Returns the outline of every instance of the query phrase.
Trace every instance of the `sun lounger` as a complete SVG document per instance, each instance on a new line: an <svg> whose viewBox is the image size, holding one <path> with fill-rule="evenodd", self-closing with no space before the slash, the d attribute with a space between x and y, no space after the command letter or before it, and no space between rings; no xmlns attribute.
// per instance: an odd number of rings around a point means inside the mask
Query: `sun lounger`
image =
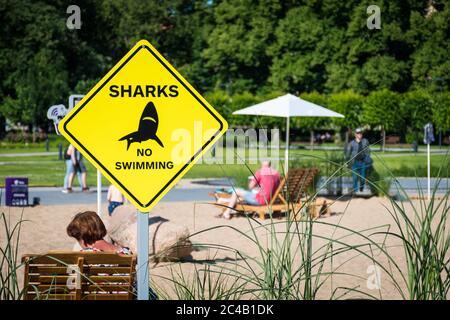
<svg viewBox="0 0 450 320"><path fill-rule="evenodd" d="M324 199L315 199L307 206L304 204L309 202L304 200L308 189L313 183L314 179L318 172L318 168L290 169L287 178L282 179L279 186L270 200L267 205L256 206L247 204L240 202L236 205L235 210L245 213L256 213L260 219L265 219L267 214L273 213L290 212L293 219L299 219L302 211L306 210L313 218L317 218L321 214L329 213L329 209ZM231 195L227 193L212 193L211 196L226 198ZM320 210L316 209L320 206ZM218 206L223 206L218 204Z"/></svg>
<svg viewBox="0 0 450 320"><path fill-rule="evenodd" d="M24 280L25 300L129 300L133 299L133 291L135 276L136 256L97 252L71 252L50 252L44 255L27 254L22 257L25 268Z"/></svg>

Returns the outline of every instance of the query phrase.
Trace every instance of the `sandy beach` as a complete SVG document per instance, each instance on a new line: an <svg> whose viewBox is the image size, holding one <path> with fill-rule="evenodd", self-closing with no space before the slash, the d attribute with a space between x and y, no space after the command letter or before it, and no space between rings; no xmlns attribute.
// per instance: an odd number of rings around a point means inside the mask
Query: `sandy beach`
<svg viewBox="0 0 450 320"><path fill-rule="evenodd" d="M187 202L159 203L150 214L160 216L173 222L187 227L191 234L200 233L192 236L191 241L197 245L202 244L228 246L244 253L255 273L262 272L261 267L254 261L260 261L260 251L251 239L257 237L264 246L269 247L271 241L266 228L257 226L259 222L266 226L270 225L270 220L260 220L252 221L244 217L236 217L229 221L212 217L220 210L210 204ZM0 211L5 213L12 225L19 220L22 213L24 221L20 236L19 256L26 253L44 253L50 250L71 250L75 242L65 234L65 229L74 214L86 210L96 210L96 204L86 205L42 206L24 208L0 207ZM366 236L379 231L387 231L388 226L395 230L394 222L387 209L393 209L389 199L373 197L369 199L354 199L334 202L331 207L334 214L330 217L318 219L313 228L315 238L313 244L315 250L328 242L320 237L331 237L340 241L354 245L366 241L362 238L351 234L346 229L357 231L378 227L378 229L365 232ZM325 262L324 271L332 269L341 273L348 273L354 276L337 275L327 279L316 295L318 299L327 299L339 296L346 291L338 287L353 288L366 292L379 298L388 299L403 298L386 272L381 270L381 289L370 287L373 260L353 250L335 256L332 262ZM232 252L209 248L192 252L192 258L179 264L184 273L192 275L193 270L206 260L213 262L215 267L226 266L243 261L235 261L236 255ZM151 278L157 285L170 291L170 285L162 277L170 275L169 269L171 263L151 264ZM400 268L405 271L405 259L403 249L399 241L389 238L384 247ZM371 248L371 255L386 268L391 268L401 289L406 293L406 287L400 275L386 257L375 248ZM278 242L285 239L286 219L273 219L274 227L278 232ZM372 235L371 239L381 242L383 235ZM358 297L362 296L353 292L341 298ZM409 215L414 214L409 204L404 203ZM292 242L292 248L299 246L295 236ZM2 232L0 238L1 245L4 246L5 236ZM412 202L415 206L420 207L419 202ZM360 249L367 252L368 246ZM339 229L331 225L340 225ZM255 234L251 231L256 227ZM202 232L211 228L215 229ZM106 206L102 209L106 212Z"/></svg>

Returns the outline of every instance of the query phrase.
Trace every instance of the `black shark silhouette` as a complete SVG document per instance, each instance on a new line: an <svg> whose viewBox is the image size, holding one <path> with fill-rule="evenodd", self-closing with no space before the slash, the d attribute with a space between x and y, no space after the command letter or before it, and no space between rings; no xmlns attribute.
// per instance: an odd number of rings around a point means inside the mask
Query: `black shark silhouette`
<svg viewBox="0 0 450 320"><path fill-rule="evenodd" d="M146 141L150 139L154 140L162 147L164 147L162 141L158 138L156 134L158 127L159 121L157 112L155 107L153 103L149 102L146 106L140 118L139 123L138 130L123 137L118 141L127 140L127 151L132 143L137 142L141 142Z"/></svg>

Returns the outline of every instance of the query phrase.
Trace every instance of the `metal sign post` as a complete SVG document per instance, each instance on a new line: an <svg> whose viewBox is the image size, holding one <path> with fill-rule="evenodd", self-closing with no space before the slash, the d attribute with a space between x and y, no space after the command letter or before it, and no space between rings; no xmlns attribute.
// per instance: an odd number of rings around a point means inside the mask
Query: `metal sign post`
<svg viewBox="0 0 450 320"><path fill-rule="evenodd" d="M430 144L434 142L435 140L434 135L434 131L432 123L427 123L424 127L424 143L427 144L427 192L428 200L432 199L431 198L431 182L430 155Z"/></svg>
<svg viewBox="0 0 450 320"><path fill-rule="evenodd" d="M137 211L137 251L138 256L137 265L137 284L138 300L149 300L149 274L148 270L149 262L149 218L148 213Z"/></svg>
<svg viewBox="0 0 450 320"><path fill-rule="evenodd" d="M430 156L430 145L428 142L427 147L427 192L428 200L432 199L431 198L431 176L430 163L431 165Z"/></svg>
<svg viewBox="0 0 450 320"><path fill-rule="evenodd" d="M101 208L102 204L101 194L102 184L102 176L100 171L98 169L97 172L97 212L100 217L102 216Z"/></svg>

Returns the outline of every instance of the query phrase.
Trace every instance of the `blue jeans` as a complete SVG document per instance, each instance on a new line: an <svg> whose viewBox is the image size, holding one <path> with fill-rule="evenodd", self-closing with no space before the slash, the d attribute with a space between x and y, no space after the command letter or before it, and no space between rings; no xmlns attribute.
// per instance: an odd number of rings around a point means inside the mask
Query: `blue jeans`
<svg viewBox="0 0 450 320"><path fill-rule="evenodd" d="M68 159L70 160L65 160L66 164L66 174L64 180L64 188L67 189L68 187L69 182L69 178L70 174L75 172L74 166L73 165L72 160ZM82 187L81 172L79 171L77 172L77 176L80 186L81 187Z"/></svg>
<svg viewBox="0 0 450 320"><path fill-rule="evenodd" d="M363 190L365 185L366 173L367 166L365 162L356 160L353 164L352 167L353 188L354 191ZM358 183L359 185L359 190L358 187Z"/></svg>
<svg viewBox="0 0 450 320"><path fill-rule="evenodd" d="M256 194L250 190L243 189L241 188L237 188L236 191L242 194L244 194L242 198L243 198L244 202L250 205L258 206L261 205L257 200L256 198ZM232 190L233 192L235 191L233 190Z"/></svg>
<svg viewBox="0 0 450 320"><path fill-rule="evenodd" d="M257 201L256 196L256 194L251 191L246 191L246 192L243 198L246 203L252 205L257 206L262 205Z"/></svg>

